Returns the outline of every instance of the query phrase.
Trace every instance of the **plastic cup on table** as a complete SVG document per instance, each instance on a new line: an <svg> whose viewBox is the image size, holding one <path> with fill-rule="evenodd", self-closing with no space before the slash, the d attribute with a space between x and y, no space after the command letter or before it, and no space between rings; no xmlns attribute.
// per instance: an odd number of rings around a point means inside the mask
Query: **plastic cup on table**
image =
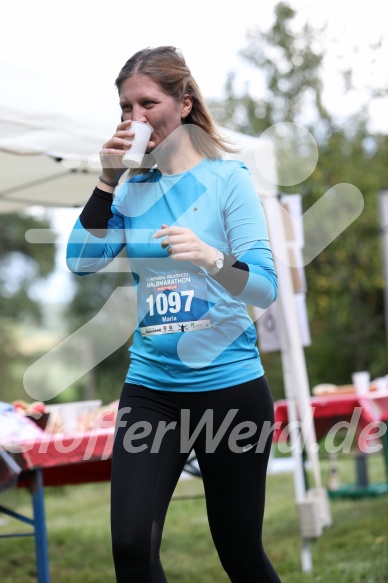
<svg viewBox="0 0 388 583"><path fill-rule="evenodd" d="M352 380L355 390L358 395L365 395L369 393L370 375L369 371L360 371L352 373Z"/></svg>
<svg viewBox="0 0 388 583"><path fill-rule="evenodd" d="M372 381L372 383L377 391L382 392L384 392L387 388L388 390L388 381L387 377L378 377Z"/></svg>
<svg viewBox="0 0 388 583"><path fill-rule="evenodd" d="M149 124L142 122L132 121L130 128L135 134L131 140L131 147L127 149L123 156L122 161L125 166L129 168L140 168L150 138L152 133L153 129Z"/></svg>

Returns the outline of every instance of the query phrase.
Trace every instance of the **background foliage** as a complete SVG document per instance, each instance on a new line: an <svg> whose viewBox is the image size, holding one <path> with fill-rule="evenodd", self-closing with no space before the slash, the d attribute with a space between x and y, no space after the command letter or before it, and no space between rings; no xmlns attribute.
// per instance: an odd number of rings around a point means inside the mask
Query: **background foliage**
<svg viewBox="0 0 388 583"><path fill-rule="evenodd" d="M26 242L25 233L30 229L47 229L51 225L46 218L38 218L23 213L21 214L0 215L0 370L2 382L0 392L0 400L12 400L21 397L22 392L20 379L30 359L20 351L20 327L39 327L42 323L42 305L34 299L30 292L36 283L45 279L54 269L55 257L55 247L51 245L31 245Z"/></svg>

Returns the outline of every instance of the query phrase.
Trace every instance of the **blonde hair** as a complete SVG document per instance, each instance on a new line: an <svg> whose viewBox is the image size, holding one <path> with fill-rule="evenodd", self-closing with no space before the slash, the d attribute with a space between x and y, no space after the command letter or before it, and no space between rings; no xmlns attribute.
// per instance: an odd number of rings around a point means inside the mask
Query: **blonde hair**
<svg viewBox="0 0 388 583"><path fill-rule="evenodd" d="M201 155L209 159L221 158L224 152L232 153L236 151L226 139L222 137L210 112L199 88L190 71L180 50L172 46L162 46L155 48L147 48L137 52L127 61L121 70L115 82L117 88L119 92L123 81L137 73L149 76L155 82L168 94L179 101L187 94L191 96L193 105L190 113L184 120L184 124L190 124L190 135L194 146ZM205 133L196 130L195 126L201 128ZM139 169L142 174L145 169Z"/></svg>

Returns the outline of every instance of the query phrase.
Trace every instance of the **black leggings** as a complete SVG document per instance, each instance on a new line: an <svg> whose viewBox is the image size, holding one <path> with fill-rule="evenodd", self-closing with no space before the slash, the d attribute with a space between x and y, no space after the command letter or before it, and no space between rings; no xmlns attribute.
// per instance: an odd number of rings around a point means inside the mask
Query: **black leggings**
<svg viewBox="0 0 388 583"><path fill-rule="evenodd" d="M159 557L163 526L169 503L191 449L195 451L203 479L210 530L223 567L233 583L281 583L264 551L261 538L264 509L266 472L271 443L271 426L274 422L273 403L269 387L264 376L260 378L237 386L204 392L169 392L153 390L137 385L125 384L120 400L112 466L111 520L113 556L118 583L163 583L167 581Z"/></svg>

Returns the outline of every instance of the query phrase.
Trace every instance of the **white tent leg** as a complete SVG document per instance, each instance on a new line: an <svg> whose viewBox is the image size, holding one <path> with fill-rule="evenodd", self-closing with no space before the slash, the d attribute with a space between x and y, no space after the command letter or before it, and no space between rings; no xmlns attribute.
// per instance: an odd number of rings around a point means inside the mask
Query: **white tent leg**
<svg viewBox="0 0 388 583"><path fill-rule="evenodd" d="M288 407L288 419L290 428L289 438L291 451L294 462L294 473L293 471L296 504L303 501L306 495L306 488L304 474L303 455L302 457L303 445L301 437L301 432L298 427L298 419L294 386L291 364L291 359L289 351L283 350L282 355L283 374ZM301 564L303 572L311 572L313 568L311 549L309 540L301 536Z"/></svg>

